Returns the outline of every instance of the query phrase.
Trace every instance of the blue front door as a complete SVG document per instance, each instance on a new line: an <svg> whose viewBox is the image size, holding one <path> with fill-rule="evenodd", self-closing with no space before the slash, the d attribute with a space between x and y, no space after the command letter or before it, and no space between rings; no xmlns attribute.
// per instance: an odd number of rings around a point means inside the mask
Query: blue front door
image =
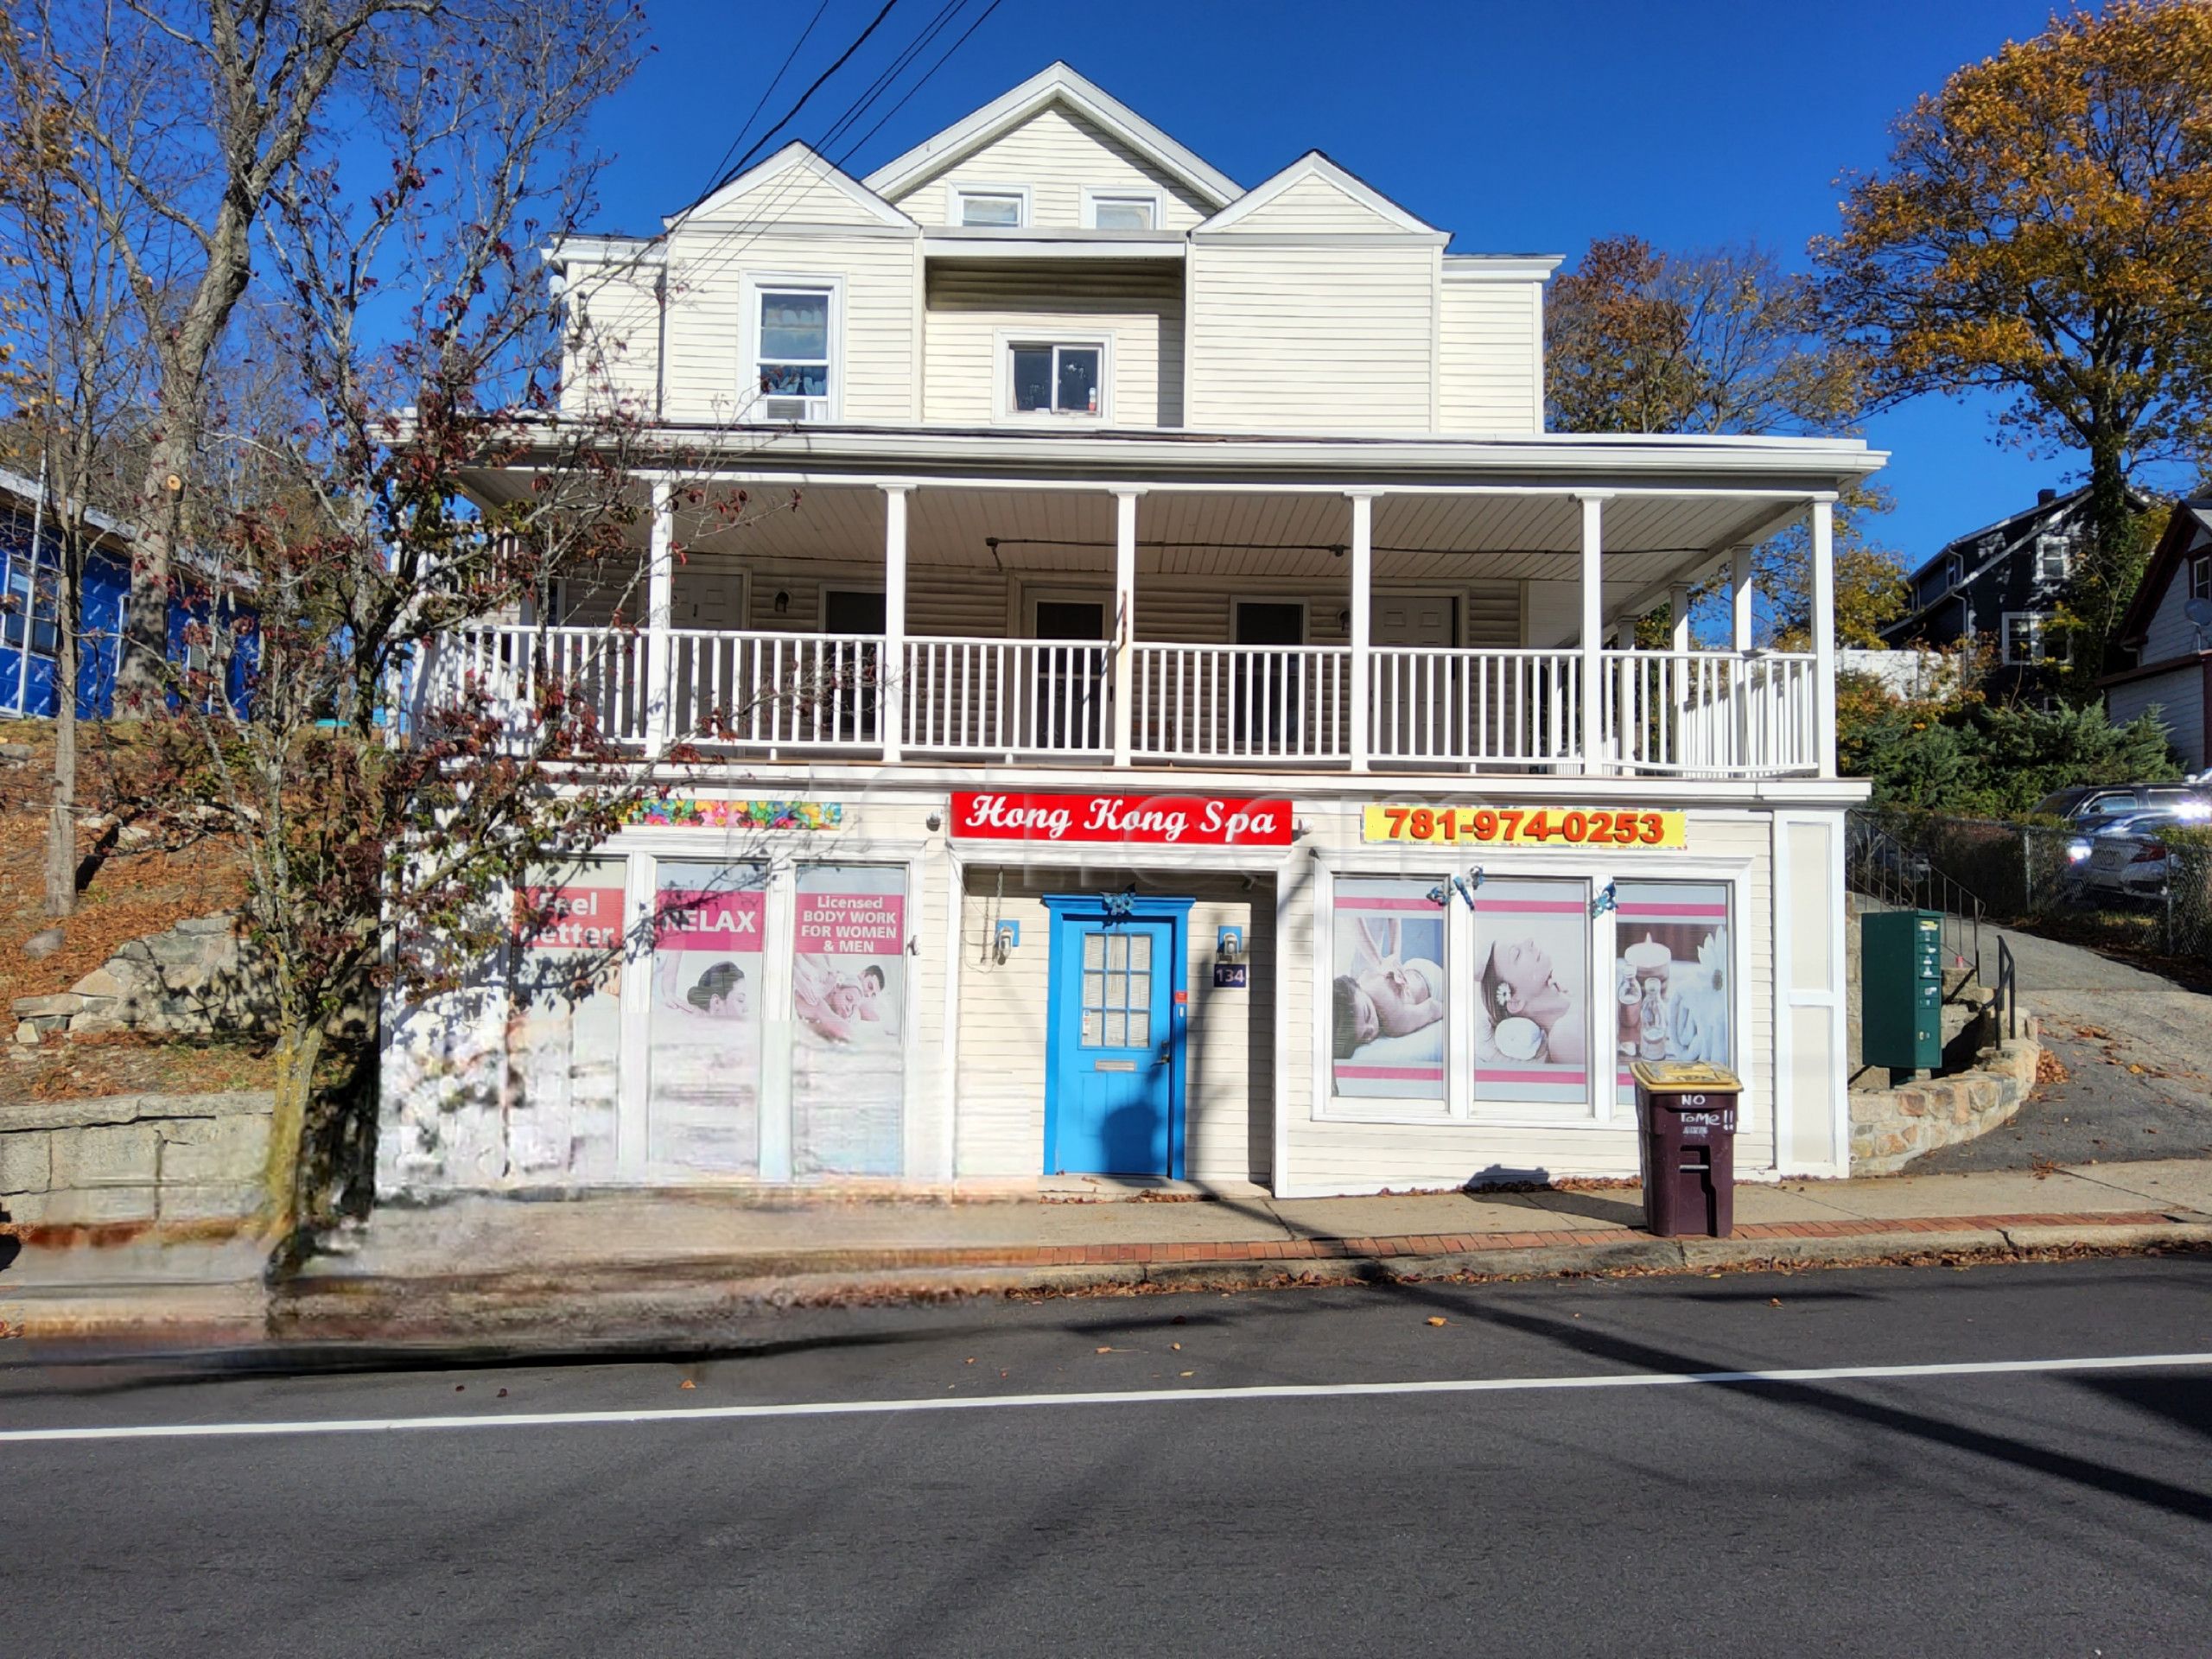
<svg viewBox="0 0 2212 1659"><path fill-rule="evenodd" d="M1047 1103L1047 1172L1163 1176L1179 1173L1177 1109L1182 1048L1173 994L1181 985L1172 919L1094 918L1064 912L1055 918L1051 988L1052 1029Z"/></svg>

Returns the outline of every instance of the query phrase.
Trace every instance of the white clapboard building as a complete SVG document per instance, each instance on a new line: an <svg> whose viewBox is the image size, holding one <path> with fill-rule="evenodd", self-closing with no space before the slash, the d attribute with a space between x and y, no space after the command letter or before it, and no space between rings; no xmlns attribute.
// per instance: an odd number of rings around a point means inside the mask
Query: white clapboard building
<svg viewBox="0 0 2212 1659"><path fill-rule="evenodd" d="M538 616L488 620L444 641L435 671L512 682L582 666L612 731L642 752L680 741L706 758L673 797L536 896L563 919L513 951L490 996L394 1014L379 1159L386 1192L641 1185L1025 1186L1086 1175L1167 1178L1304 1196L1636 1171L1627 1064L1639 1055L1724 1062L1744 1078L1737 1169L1750 1179L1845 1173L1843 815L1865 788L1835 775L1830 505L1883 460L1855 440L1548 434L1541 376L1547 256L1473 252L1317 149L1247 188L1067 67L1056 64L862 178L793 143L639 238L571 240L550 251L581 342L569 396L619 404L657 455L634 571L563 583ZM1752 547L1808 525L1815 648L1755 650ZM1635 624L1717 577L1733 601L1727 647L1640 646ZM486 502L530 490L534 458L519 452L471 476ZM575 997L563 954L613 938L631 945ZM718 515L711 499L740 486L778 510Z"/></svg>

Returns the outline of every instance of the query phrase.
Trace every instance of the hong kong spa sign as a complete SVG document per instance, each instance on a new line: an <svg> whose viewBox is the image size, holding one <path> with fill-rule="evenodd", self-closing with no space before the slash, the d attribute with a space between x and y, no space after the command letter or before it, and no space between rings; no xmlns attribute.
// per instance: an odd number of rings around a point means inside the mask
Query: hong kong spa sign
<svg viewBox="0 0 2212 1659"><path fill-rule="evenodd" d="M1050 844L1135 844L1179 847L1287 847L1292 843L1292 804L1287 798L1249 798L1185 795L1017 793L959 791L951 795L951 834L959 838Z"/></svg>

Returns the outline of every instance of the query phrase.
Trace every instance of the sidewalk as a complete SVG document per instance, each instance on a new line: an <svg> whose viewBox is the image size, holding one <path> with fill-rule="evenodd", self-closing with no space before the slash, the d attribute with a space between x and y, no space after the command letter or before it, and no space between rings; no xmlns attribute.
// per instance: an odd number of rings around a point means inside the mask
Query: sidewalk
<svg viewBox="0 0 2212 1659"><path fill-rule="evenodd" d="M475 1199L379 1210L367 1226L268 1290L246 1246L130 1238L105 1248L45 1249L34 1233L0 1280L0 1319L28 1343L0 1357L28 1358L55 1344L175 1349L269 1344L550 1351L691 1342L735 1333L737 1321L764 1306L972 1294L1271 1285L1313 1278L1501 1277L1864 1262L1921 1255L2212 1243L2212 1160L2177 1160L1738 1188L1733 1238L1660 1240L1641 1231L1641 1195L1631 1189L1282 1200L1257 1194L1171 1202L1040 1202L1035 1199L764 1201L709 1194L601 1196L567 1201Z"/></svg>

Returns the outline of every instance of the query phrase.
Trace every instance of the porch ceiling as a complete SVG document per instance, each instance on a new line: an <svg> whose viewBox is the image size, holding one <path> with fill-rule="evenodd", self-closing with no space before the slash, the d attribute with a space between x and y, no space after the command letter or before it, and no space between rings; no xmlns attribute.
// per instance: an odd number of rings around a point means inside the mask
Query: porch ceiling
<svg viewBox="0 0 2212 1659"><path fill-rule="evenodd" d="M1578 581L1581 509L1571 496L1391 493L1375 501L1373 529L1376 578L1395 582ZM1336 493L1161 490L1142 496L1138 507L1139 575L1262 579L1310 573L1350 541L1350 504ZM908 547L912 564L986 572L1106 573L1113 565L1115 501L1105 490L922 486L910 496ZM706 511L679 512L678 537L690 558L709 567L760 561L877 563L884 543L885 499L877 487L817 484L800 491L796 506L775 486L758 486L736 523ZM1603 524L1607 588L1657 587L1703 569L1715 553L1775 524L1788 505L1766 495L1709 493L1618 496L1606 503Z"/></svg>

